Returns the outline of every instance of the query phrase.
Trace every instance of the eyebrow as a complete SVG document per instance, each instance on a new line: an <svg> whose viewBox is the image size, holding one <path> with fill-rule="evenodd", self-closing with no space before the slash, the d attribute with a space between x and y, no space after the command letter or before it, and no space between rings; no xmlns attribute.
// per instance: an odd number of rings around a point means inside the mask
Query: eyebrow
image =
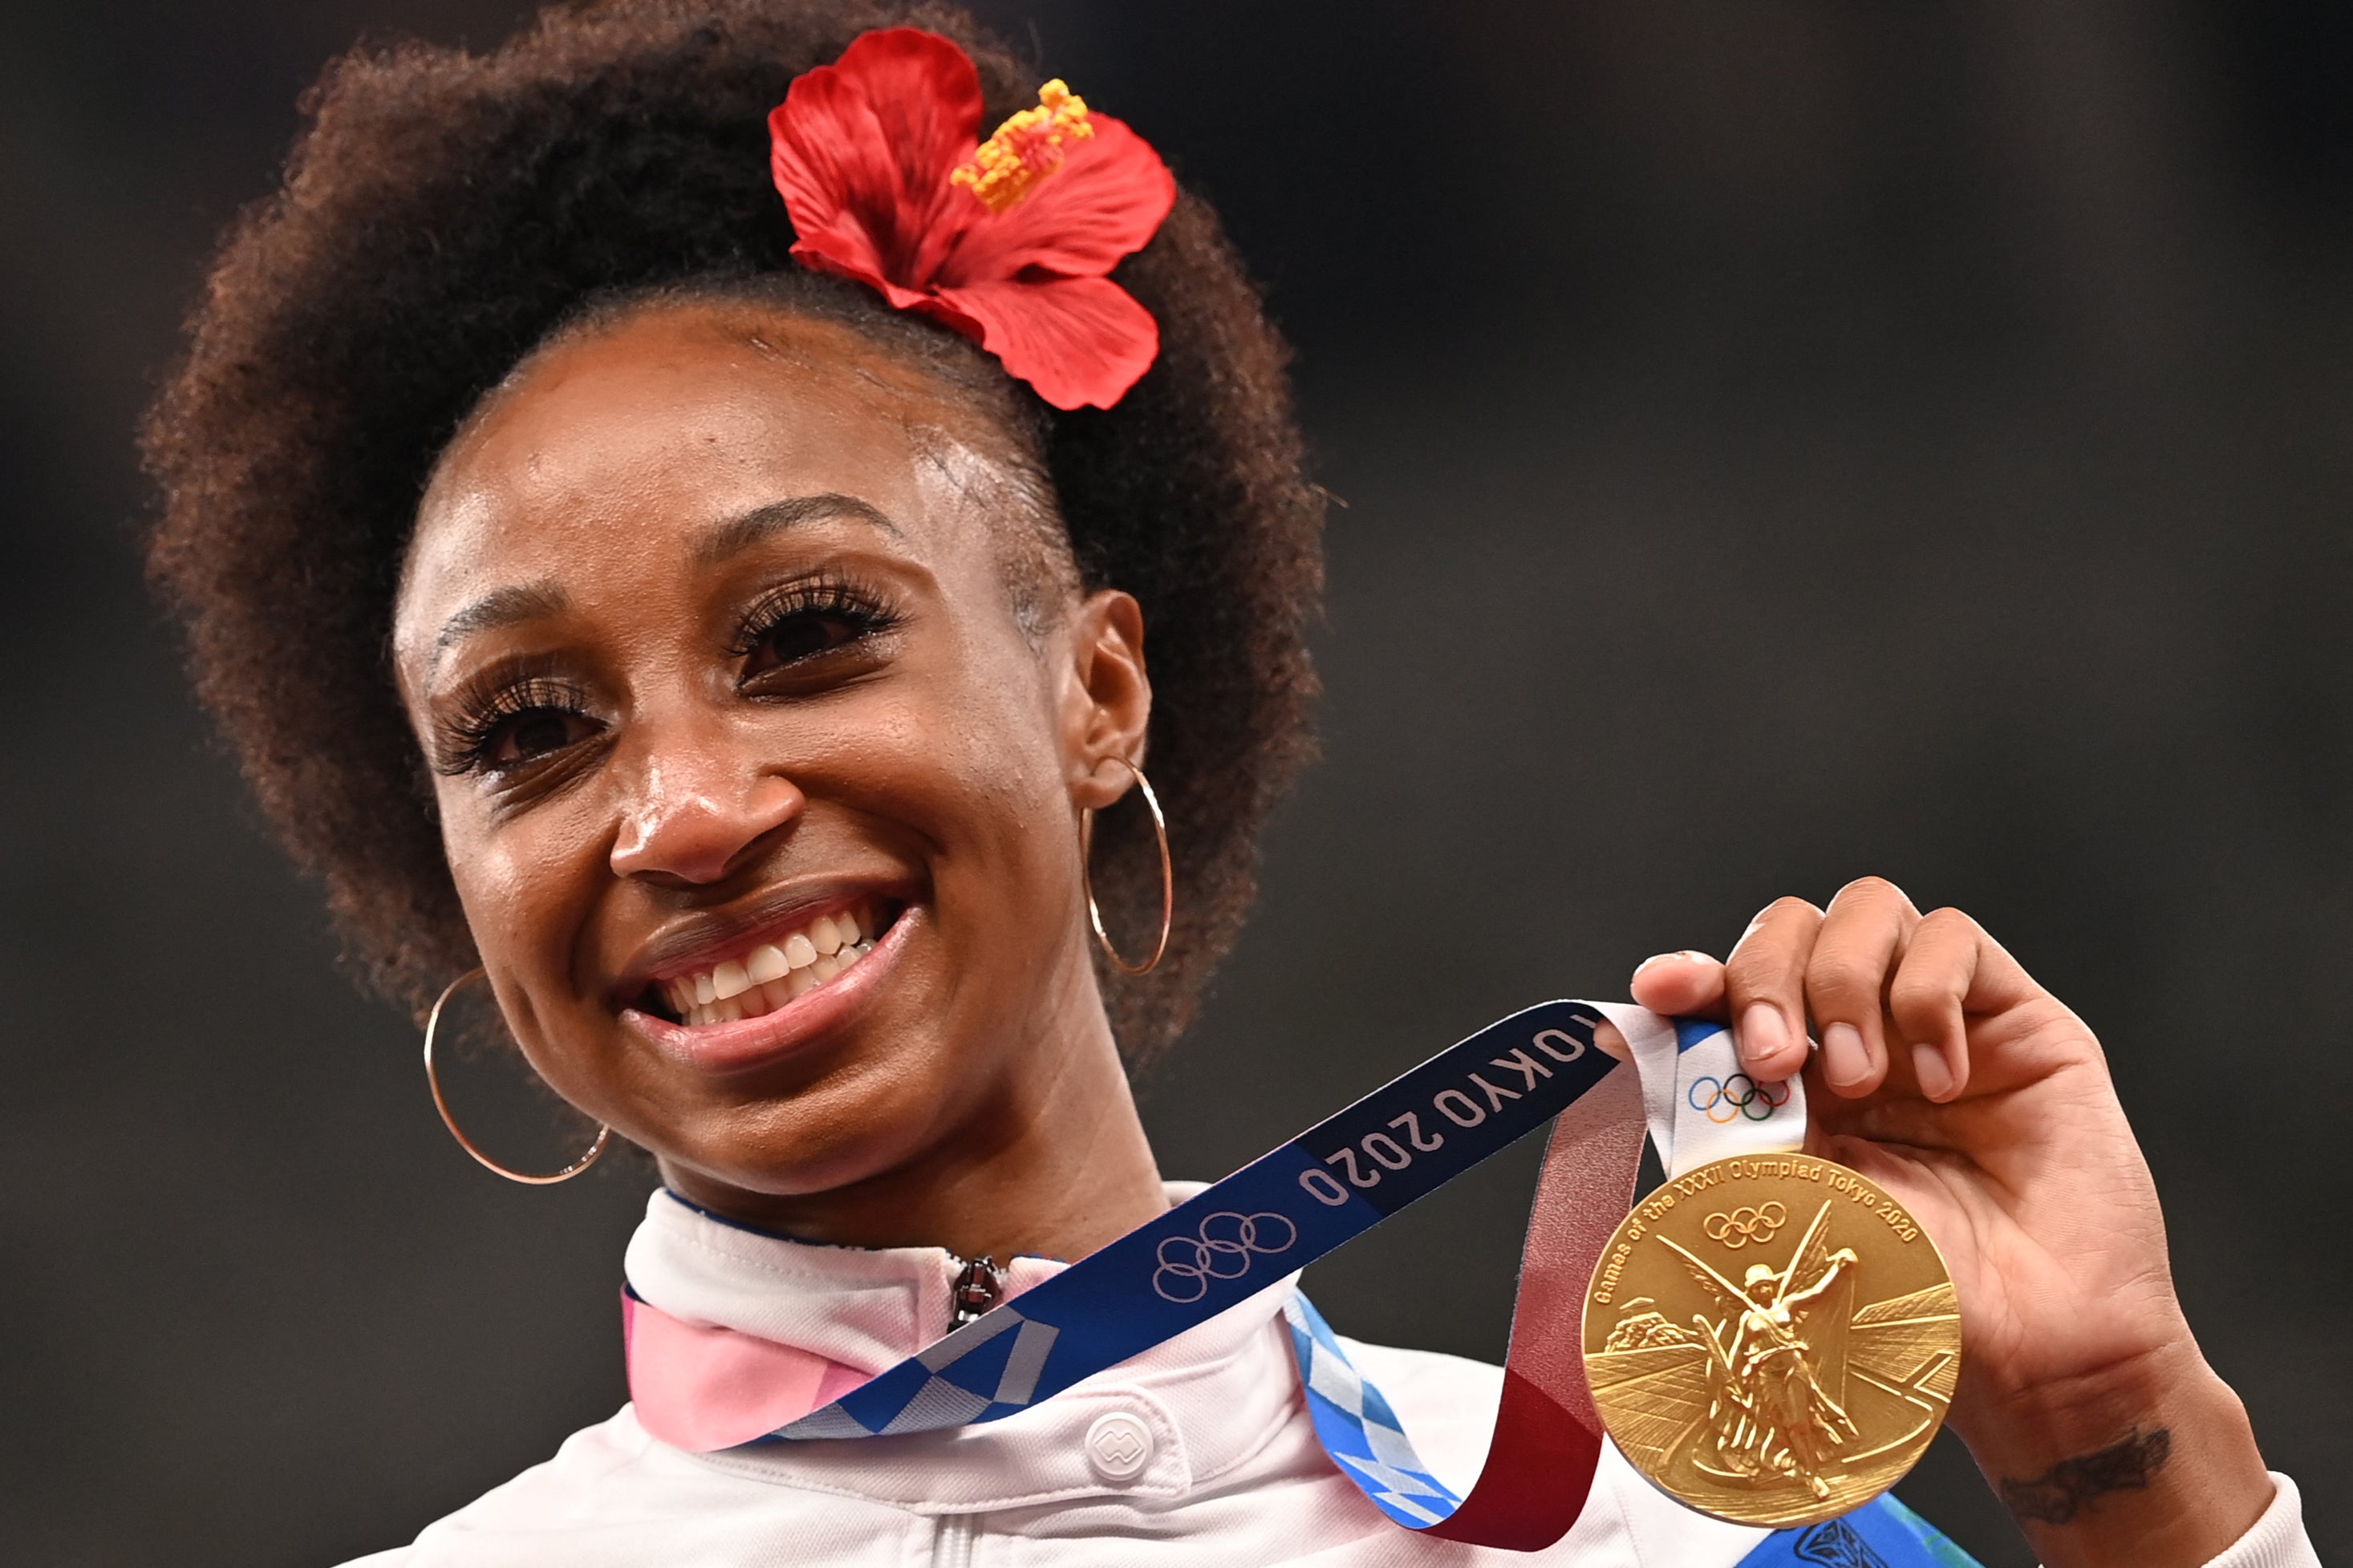
<svg viewBox="0 0 2353 1568"><path fill-rule="evenodd" d="M569 603L561 589L550 582L515 585L498 589L462 606L445 622L437 635L427 671L428 677L448 649L467 637L561 613Z"/></svg>
<svg viewBox="0 0 2353 1568"><path fill-rule="evenodd" d="M905 533L884 511L858 498L831 492L772 501L716 525L694 546L693 563L700 568L719 564L776 533L813 521L840 518L861 521L902 540ZM428 665L428 678L450 647L468 637L562 613L569 605L565 593L554 583L543 582L500 588L459 608L439 628Z"/></svg>
<svg viewBox="0 0 2353 1568"><path fill-rule="evenodd" d="M694 565L705 567L718 564L780 531L817 521L843 518L863 521L894 537L904 539L903 531L884 512L859 498L829 492L772 501L716 526L694 548Z"/></svg>

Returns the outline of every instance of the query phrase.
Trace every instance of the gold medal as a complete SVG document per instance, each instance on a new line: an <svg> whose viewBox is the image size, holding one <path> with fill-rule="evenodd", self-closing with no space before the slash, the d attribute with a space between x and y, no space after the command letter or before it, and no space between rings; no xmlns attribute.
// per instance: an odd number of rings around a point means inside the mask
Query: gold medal
<svg viewBox="0 0 2353 1568"><path fill-rule="evenodd" d="M1693 1509L1736 1523L1783 1529L1832 1519L1865 1503L1906 1474L1940 1426L1958 1376L1961 1335L1954 1286L1932 1240L1898 1202L1863 1176L1827 1160L1790 1152L1720 1158L1666 1183L1635 1205L1602 1252L1588 1288L1584 1315L1584 1358L1592 1394L1610 1438L1653 1484Z"/></svg>

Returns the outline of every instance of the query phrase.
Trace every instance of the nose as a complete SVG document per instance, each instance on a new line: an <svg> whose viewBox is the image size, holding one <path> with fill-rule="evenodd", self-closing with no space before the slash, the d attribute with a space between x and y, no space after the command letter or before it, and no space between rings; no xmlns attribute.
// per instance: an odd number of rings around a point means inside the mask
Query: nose
<svg viewBox="0 0 2353 1568"><path fill-rule="evenodd" d="M616 877L699 885L721 881L739 868L764 840L797 819L807 805L805 794L776 767L745 759L723 734L692 736L691 742L648 752L632 800L625 804L608 861Z"/></svg>

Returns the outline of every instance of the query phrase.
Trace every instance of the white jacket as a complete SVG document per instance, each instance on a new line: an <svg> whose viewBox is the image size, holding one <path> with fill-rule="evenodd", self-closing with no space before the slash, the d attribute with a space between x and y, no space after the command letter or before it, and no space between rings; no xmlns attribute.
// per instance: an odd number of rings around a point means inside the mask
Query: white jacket
<svg viewBox="0 0 2353 1568"><path fill-rule="evenodd" d="M1290 1279L1179 1337L1000 1422L939 1433L689 1453L654 1439L628 1408L568 1439L554 1457L425 1530L413 1545L361 1560L369 1568L757 1568L785 1563L935 1568L1119 1568L1130 1564L1312 1564L1318 1568L1496 1568L1577 1563L1579 1568L1732 1568L1767 1533L1714 1521L1658 1495L1609 1448L1582 1519L1555 1548L1530 1555L1425 1539L1389 1522L1335 1467L1315 1439L1281 1310L1296 1284ZM658 1192L628 1252L627 1277L640 1297L674 1317L804 1347L862 1370L882 1371L936 1338L948 1323L955 1260L938 1249L860 1250L804 1245L730 1226ZM1420 1453L1459 1494L1477 1474L1501 1389L1502 1370L1451 1356L1343 1342L1349 1354L1401 1415ZM2318 1568L2302 1531L2295 1489L2283 1477L2272 1513L2211 1568ZM1009 1268L1010 1290L1030 1287L1061 1266L1024 1258Z"/></svg>

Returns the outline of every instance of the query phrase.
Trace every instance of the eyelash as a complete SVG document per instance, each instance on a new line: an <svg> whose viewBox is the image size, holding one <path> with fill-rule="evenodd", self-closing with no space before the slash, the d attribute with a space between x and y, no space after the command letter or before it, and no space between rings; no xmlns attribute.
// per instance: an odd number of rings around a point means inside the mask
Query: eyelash
<svg viewBox="0 0 2353 1568"><path fill-rule="evenodd" d="M593 716L586 696L568 682L543 674L517 673L469 701L462 711L439 724L435 770L451 777L480 772L512 772L537 757L512 763L496 762L491 755L510 723L534 712L551 712L582 719ZM888 606L881 594L844 577L825 577L781 585L760 596L739 620L727 649L738 659L748 659L781 629L795 621L836 621L848 628L842 640L781 661L776 668L786 668L887 632L900 624L901 616Z"/></svg>
<svg viewBox="0 0 2353 1568"><path fill-rule="evenodd" d="M516 719L533 712L551 711L583 718L591 716L586 696L565 681L541 675L522 674L469 700L464 710L440 723L436 770L450 776L482 771L505 771L518 764L493 763L490 754L505 728Z"/></svg>
<svg viewBox="0 0 2353 1568"><path fill-rule="evenodd" d="M786 666L868 639L895 628L902 620L882 594L845 576L826 576L783 584L765 594L744 612L727 647L737 658L749 658L789 623L831 620L844 624L849 634L839 642L782 662Z"/></svg>

